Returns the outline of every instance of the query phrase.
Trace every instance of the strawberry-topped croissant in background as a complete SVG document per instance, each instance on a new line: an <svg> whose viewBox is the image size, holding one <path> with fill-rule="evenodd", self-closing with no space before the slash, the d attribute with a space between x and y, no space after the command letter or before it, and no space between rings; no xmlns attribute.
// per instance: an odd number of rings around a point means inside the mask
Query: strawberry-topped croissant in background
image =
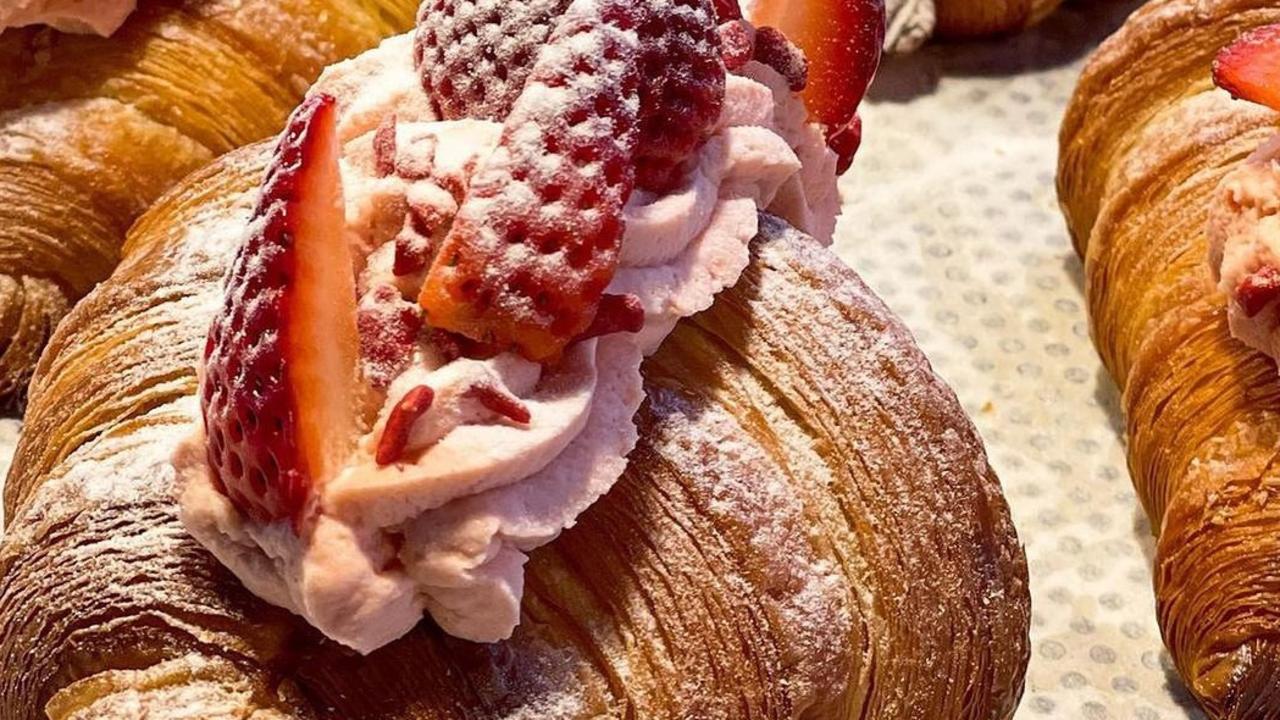
<svg viewBox="0 0 1280 720"><path fill-rule="evenodd" d="M835 177L852 156L860 129L854 113L878 60L884 13L880 0L760 2L760 16L797 17L830 10L830 26L795 37L816 52L809 57L776 27L752 24L727 0L427 0L415 31L327 71L281 137L207 341L200 394L203 426L175 455L183 481L182 513L189 530L256 594L302 616L329 637L367 653L403 635L427 613L453 635L482 642L507 638L518 622L526 553L552 540L618 479L638 436L632 418L643 399L640 365L682 318L705 309L745 268L761 210L829 242L839 208Z"/></svg>

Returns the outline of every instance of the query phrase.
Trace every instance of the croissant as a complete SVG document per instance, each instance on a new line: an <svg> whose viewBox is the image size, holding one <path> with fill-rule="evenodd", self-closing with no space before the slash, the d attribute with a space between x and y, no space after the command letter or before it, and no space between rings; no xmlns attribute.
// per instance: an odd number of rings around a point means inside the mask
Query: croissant
<svg viewBox="0 0 1280 720"><path fill-rule="evenodd" d="M1268 493L1275 484L1280 390L1274 363L1231 336L1227 301L1211 276L1207 226L1221 182L1276 131L1278 115L1215 90L1210 72L1216 53L1248 29L1280 20L1280 7L1269 0L1157 0L1140 9L1095 55L1084 72L1063 123L1058 184L1063 211L1086 268L1086 292L1096 347L1123 394L1131 475L1158 541L1154 561L1159 624L1178 670L1197 699L1213 718L1280 718L1280 574L1275 562L1280 516Z"/></svg>
<svg viewBox="0 0 1280 720"><path fill-rule="evenodd" d="M54 334L34 377L25 429L5 493L9 524L0 556L0 718L191 717L320 718L558 717L1009 718L1020 696L1028 653L1029 602L1025 559L978 437L950 390L935 376L906 330L834 254L766 214L743 279L708 311L681 324L645 368L647 400L639 420L641 440L620 483L556 541L532 553L520 625L511 641L483 646L447 637L431 622L366 658L326 640L298 618L259 601L188 535L179 519L171 464L174 439L195 421L196 363L269 152L259 144L233 153L193 175L152 207L130 231L119 268L70 313Z"/></svg>
<svg viewBox="0 0 1280 720"><path fill-rule="evenodd" d="M224 152L275 133L322 68L410 27L417 4L412 0L145 0L111 38L66 34L42 28L14 29L0 34L0 262L0 405L18 402L40 350L66 309L115 268L125 231L144 209L177 180Z"/></svg>
<svg viewBox="0 0 1280 720"><path fill-rule="evenodd" d="M1047 16L1060 4L1062 0L936 0L936 32L939 37L960 39L986 36L1022 30L1038 22Z"/></svg>

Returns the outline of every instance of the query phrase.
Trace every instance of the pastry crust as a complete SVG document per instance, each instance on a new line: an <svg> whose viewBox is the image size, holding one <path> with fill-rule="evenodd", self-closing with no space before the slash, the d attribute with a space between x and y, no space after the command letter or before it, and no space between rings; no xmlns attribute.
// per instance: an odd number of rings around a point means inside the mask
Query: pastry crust
<svg viewBox="0 0 1280 720"><path fill-rule="evenodd" d="M1225 298L1218 292L1208 266L1207 221L1212 199L1224 176L1277 131L1277 114L1232 98L1212 86L1211 64L1218 51L1251 27L1280 21L1280 10L1272 0L1156 0L1135 13L1124 28L1106 42L1086 68L1063 125L1058 190L1076 246L1085 259L1087 291L1094 338L1107 367L1123 391L1129 439L1130 468L1138 493L1159 536L1155 560L1155 584L1160 626L1180 673L1210 716L1228 718L1280 718L1280 576L1274 559L1280 551L1280 507L1274 500L1280 432L1280 387L1274 363L1230 337Z"/></svg>
<svg viewBox="0 0 1280 720"><path fill-rule="evenodd" d="M143 0L122 28L110 38L64 34L39 26L0 33L0 251L0 406L18 401L40 350L66 309L115 268L126 229L172 183L224 152L275 133L323 67L374 45L382 38L412 26L416 0Z"/></svg>
<svg viewBox="0 0 1280 720"><path fill-rule="evenodd" d="M132 230L117 273L88 296L57 330L33 381L30 413L4 499L13 519L0 553L0 719L107 717L126 696L159 719L184 702L225 709L220 717L374 718L529 717L1007 718L1019 700L1028 653L1029 602L1025 559L980 441L950 390L936 377L902 325L830 251L766 215L744 278L708 311L680 325L646 369L649 399L639 419L642 437L625 477L564 536L533 553L527 572L523 622L510 642L481 646L446 637L427 621L405 638L363 659L323 639L303 622L252 597L185 533L177 517L169 453L196 413L194 365L268 150L260 144L232 154L198 173L154 206Z"/></svg>
<svg viewBox="0 0 1280 720"><path fill-rule="evenodd" d="M1018 31L1037 23L1053 11L1063 0L936 0L937 36L945 38L972 38Z"/></svg>

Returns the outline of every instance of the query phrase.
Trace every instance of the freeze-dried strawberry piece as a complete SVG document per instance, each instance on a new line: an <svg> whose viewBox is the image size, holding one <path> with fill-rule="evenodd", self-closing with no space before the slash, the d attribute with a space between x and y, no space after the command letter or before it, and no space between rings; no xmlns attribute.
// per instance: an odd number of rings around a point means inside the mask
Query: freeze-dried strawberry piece
<svg viewBox="0 0 1280 720"><path fill-rule="evenodd" d="M458 334L438 329L433 329L430 336L432 343L440 353L445 362L449 362L461 358L466 358L474 360L485 360L493 358L502 352L502 348L492 344L480 343Z"/></svg>
<svg viewBox="0 0 1280 720"><path fill-rule="evenodd" d="M387 419L376 449L375 460L380 465L389 465L397 462L403 457L414 423L428 411L434 402L434 391L428 385L420 385L412 389L394 406Z"/></svg>
<svg viewBox="0 0 1280 720"><path fill-rule="evenodd" d="M755 57L755 42L753 32L744 21L739 20L722 23L718 29L722 58L728 71L736 71L740 69Z"/></svg>
<svg viewBox="0 0 1280 720"><path fill-rule="evenodd" d="M1237 287L1236 298L1247 317L1252 318L1258 315L1272 302L1280 296L1280 270L1270 265L1266 265L1243 279Z"/></svg>
<svg viewBox="0 0 1280 720"><path fill-rule="evenodd" d="M843 131L851 122L879 64L885 32L885 0L756 0L751 7L751 20L758 25L777 27L786 38L802 50L808 61L808 81L803 91L803 97L812 118L825 126L829 139Z"/></svg>
<svg viewBox="0 0 1280 720"><path fill-rule="evenodd" d="M527 406L520 400L492 382L478 382L466 391L465 396L476 400L486 409L518 424L528 424L531 419L531 414Z"/></svg>
<svg viewBox="0 0 1280 720"><path fill-rule="evenodd" d="M360 340L361 356L364 375L376 389L386 388L409 363L417 346L418 337L423 328L421 307L403 299L398 289L390 285L379 285L366 293L359 304L357 321Z"/></svg>
<svg viewBox="0 0 1280 720"><path fill-rule="evenodd" d="M855 114L853 118L845 128L830 135L828 139L828 145L837 154L837 174L843 175L851 166L862 141L862 122L859 115Z"/></svg>
<svg viewBox="0 0 1280 720"><path fill-rule="evenodd" d="M545 361L558 357L566 344L589 327L604 289L614 275L623 228L622 210L640 174L652 182L671 183L685 160L710 131L723 103L725 73L709 0L578 0L565 13L533 70L504 127L498 148L472 178L467 196L431 268L420 299L431 325L487 343L516 348L529 359Z"/></svg>
<svg viewBox="0 0 1280 720"><path fill-rule="evenodd" d="M421 6L415 43L417 65L424 87L445 119L471 118L501 120L513 109L544 49L570 6L570 0L531 0L514 4L480 0L434 0ZM640 186L656 190L667 190L679 181L682 162L705 140L719 113L724 93L724 66L719 57L718 14L706 0L658 0L648 3L631 0L632 8L619 9L625 3L609 0L616 8L600 10L601 18L612 12L634 12L640 20L632 27L640 37L644 85L641 89L640 149L635 160ZM735 2L718 1L724 18L742 17Z"/></svg>
<svg viewBox="0 0 1280 720"><path fill-rule="evenodd" d="M245 241L233 262L225 290L225 303L210 327L205 353L201 398L209 461L216 485L238 509L261 523L292 518L296 528L313 486L331 476L356 437L354 390L358 350L353 263L345 235L334 99L324 94L310 97L295 112L277 146Z"/></svg>
<svg viewBox="0 0 1280 720"><path fill-rule="evenodd" d="M438 207L431 205L420 205L410 201L408 208L405 226L396 238L393 262L393 273L400 277L419 272L426 268L434 252L434 241L438 232L449 222L450 218Z"/></svg>
<svg viewBox="0 0 1280 720"><path fill-rule="evenodd" d="M443 119L483 119L501 121L506 118L521 92L542 48L555 28L557 19L569 8L571 0L520 0L516 2L499 2L495 0L429 0L420 6L415 37L415 58L424 89L433 100Z"/></svg>
<svg viewBox="0 0 1280 720"><path fill-rule="evenodd" d="M378 177L388 177L396 172L397 139L396 134L397 120L395 115L391 114L386 117L376 130L373 139L374 156L376 173Z"/></svg>
<svg viewBox="0 0 1280 720"><path fill-rule="evenodd" d="M808 62L803 52L780 31L772 27L761 27L756 31L754 59L774 69L786 79L790 90L800 92L806 88L808 81Z"/></svg>

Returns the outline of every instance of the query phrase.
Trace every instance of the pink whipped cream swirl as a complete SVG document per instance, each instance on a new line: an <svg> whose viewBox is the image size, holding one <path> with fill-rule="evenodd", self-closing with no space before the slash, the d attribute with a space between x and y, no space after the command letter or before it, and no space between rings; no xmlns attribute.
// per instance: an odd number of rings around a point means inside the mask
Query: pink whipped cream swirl
<svg viewBox="0 0 1280 720"><path fill-rule="evenodd" d="M821 239L830 240L838 208L835 157L782 76L754 61L728 79L724 109L713 133L677 190L660 195L637 191L626 207L620 266L607 292L637 296L644 309L644 329L585 340L569 347L562 362L548 368L508 352L482 361L443 354L429 338L418 341L407 369L365 364L370 396L385 397L377 417L340 473L320 488L315 529L300 539L286 523L260 524L245 518L213 485L198 429L178 452L176 463L184 478L183 517L190 531L258 596L303 616L326 636L367 653L409 632L427 612L445 631L466 639L490 642L508 638L519 622L526 553L551 541L617 481L638 438L633 418L644 397L640 365L681 319L709 307L717 293L735 283L749 261L748 244L757 232L757 211L768 210ZM346 219L352 245L363 260L358 289L367 302L378 296L413 303L422 275L399 276L393 271L396 241L405 242L406 214L450 218L458 209L457 188L497 145L502 126L485 120L437 121L412 69L412 37L405 35L327 71L314 89L338 98ZM395 408L414 388L432 387L435 401L410 427L398 462L378 463L378 448Z"/></svg>
<svg viewBox="0 0 1280 720"><path fill-rule="evenodd" d="M1211 211L1209 226L1210 251L1209 264L1219 288L1228 299L1228 319L1232 334L1247 345L1274 358L1280 357L1280 272L1280 136L1275 136L1223 180Z"/></svg>

